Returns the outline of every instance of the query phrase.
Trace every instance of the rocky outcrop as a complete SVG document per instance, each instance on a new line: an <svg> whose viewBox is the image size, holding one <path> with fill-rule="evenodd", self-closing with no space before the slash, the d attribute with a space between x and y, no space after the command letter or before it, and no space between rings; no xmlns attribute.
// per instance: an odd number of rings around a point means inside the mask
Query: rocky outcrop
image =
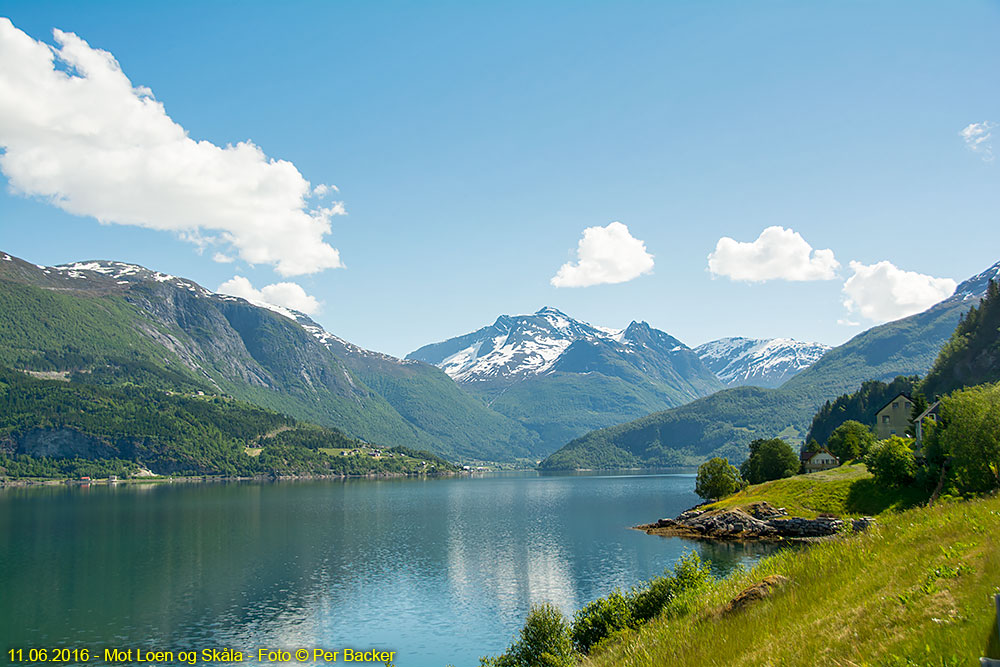
<svg viewBox="0 0 1000 667"><path fill-rule="evenodd" d="M760 581L744 590L726 605L722 610L722 615L728 615L741 610L754 603L768 598L772 596L776 590L784 586L790 580L786 577L781 575L769 575Z"/></svg>
<svg viewBox="0 0 1000 667"><path fill-rule="evenodd" d="M675 519L663 518L652 524L636 526L649 534L709 539L742 540L773 539L804 539L828 537L843 532L860 532L866 530L875 521L871 517L849 520L840 519L830 516L823 516L813 519L788 517L785 508L776 508L762 501L743 508L719 509L708 509L697 507L682 513Z"/></svg>

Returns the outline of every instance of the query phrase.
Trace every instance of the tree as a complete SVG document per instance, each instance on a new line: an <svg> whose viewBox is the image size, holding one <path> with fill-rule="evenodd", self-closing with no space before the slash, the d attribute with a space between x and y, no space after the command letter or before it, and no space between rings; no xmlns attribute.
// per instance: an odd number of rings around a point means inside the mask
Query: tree
<svg viewBox="0 0 1000 667"><path fill-rule="evenodd" d="M751 442L749 458L743 463L740 469L743 479L752 484L793 476L798 471L800 464L799 457L788 443L778 438L772 439L758 439Z"/></svg>
<svg viewBox="0 0 1000 667"><path fill-rule="evenodd" d="M912 482L916 474L916 461L910 445L912 441L892 435L889 439L877 442L873 446L865 458L865 464L873 475L877 484L885 486L903 486Z"/></svg>
<svg viewBox="0 0 1000 667"><path fill-rule="evenodd" d="M831 434L827 442L827 449L837 457L841 462L864 457L875 443L875 438L868 426L857 421L848 420L836 428Z"/></svg>
<svg viewBox="0 0 1000 667"><path fill-rule="evenodd" d="M743 485L738 469L729 463L726 458L716 457L698 467L695 492L698 496L707 499L718 499L732 494L741 489Z"/></svg>
<svg viewBox="0 0 1000 667"><path fill-rule="evenodd" d="M942 426L936 430L935 435L945 453L951 457L959 489L963 491L984 491L1000 487L1000 384L978 386L955 392L943 398L941 404Z"/></svg>
<svg viewBox="0 0 1000 667"><path fill-rule="evenodd" d="M547 602L532 607L517 640L501 656L480 658L480 667L574 667L576 663L576 655L573 649L569 625L565 617L553 604Z"/></svg>

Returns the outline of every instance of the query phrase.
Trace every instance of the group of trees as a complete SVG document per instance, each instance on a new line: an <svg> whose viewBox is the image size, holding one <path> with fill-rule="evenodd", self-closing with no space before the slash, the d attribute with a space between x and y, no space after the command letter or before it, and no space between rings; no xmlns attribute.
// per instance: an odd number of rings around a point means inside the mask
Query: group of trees
<svg viewBox="0 0 1000 667"><path fill-rule="evenodd" d="M785 441L779 438L757 439L751 442L749 455L740 468L735 468L726 458L716 457L701 465L698 469L695 492L701 497L708 499L721 498L740 490L748 484L755 484L791 476L797 473L800 467L799 457L793 448Z"/></svg>

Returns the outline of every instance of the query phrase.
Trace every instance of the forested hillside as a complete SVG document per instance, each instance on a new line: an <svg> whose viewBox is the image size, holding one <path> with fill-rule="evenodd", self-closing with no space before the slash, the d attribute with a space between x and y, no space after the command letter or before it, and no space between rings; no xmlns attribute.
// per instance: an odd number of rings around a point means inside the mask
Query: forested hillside
<svg viewBox="0 0 1000 667"><path fill-rule="evenodd" d="M990 281L986 295L978 306L973 306L961 321L952 336L944 347L922 385L923 393L929 398L945 394L962 387L1000 381L1000 288L997 281Z"/></svg>
<svg viewBox="0 0 1000 667"><path fill-rule="evenodd" d="M103 386L67 381L34 379L18 371L0 368L0 473L12 476L63 476L80 474L129 475L141 467L163 474L254 475L267 473L290 474L362 474L370 472L417 472L413 466L405 464L412 456L393 456L377 461L365 456L337 456L323 451L369 447L337 430L313 425L232 398L174 393L131 386ZM430 454L419 452L418 456L440 470L451 470L455 467Z"/></svg>

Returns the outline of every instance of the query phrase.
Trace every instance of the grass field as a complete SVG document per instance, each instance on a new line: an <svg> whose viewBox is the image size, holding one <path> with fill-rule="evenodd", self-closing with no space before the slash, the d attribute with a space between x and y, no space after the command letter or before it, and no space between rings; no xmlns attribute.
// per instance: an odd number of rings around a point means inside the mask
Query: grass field
<svg viewBox="0 0 1000 667"><path fill-rule="evenodd" d="M790 515L812 518L823 512L839 516L875 515L888 510L902 510L925 502L930 494L918 488L893 489L877 486L864 464L856 463L842 466L835 469L782 479L751 486L740 492L708 506L712 508L724 508L744 506L757 501L766 501L777 507L784 507Z"/></svg>
<svg viewBox="0 0 1000 667"><path fill-rule="evenodd" d="M585 667L688 665L973 665L980 656L1000 658L993 595L1000 591L1000 496L981 500L957 501L881 515L877 525L866 533L779 554L760 562L755 568L716 582L708 592L673 606L664 615L646 625L613 638L583 662ZM863 469L833 471L835 485L848 487L846 495L840 491L816 492L814 500L800 502L803 511L825 511L838 507L850 509L850 486L868 479ZM739 593L768 575L782 575L790 580L772 596L731 615L720 615L720 610ZM768 500L785 492L781 486ZM784 483L805 483L791 479Z"/></svg>

